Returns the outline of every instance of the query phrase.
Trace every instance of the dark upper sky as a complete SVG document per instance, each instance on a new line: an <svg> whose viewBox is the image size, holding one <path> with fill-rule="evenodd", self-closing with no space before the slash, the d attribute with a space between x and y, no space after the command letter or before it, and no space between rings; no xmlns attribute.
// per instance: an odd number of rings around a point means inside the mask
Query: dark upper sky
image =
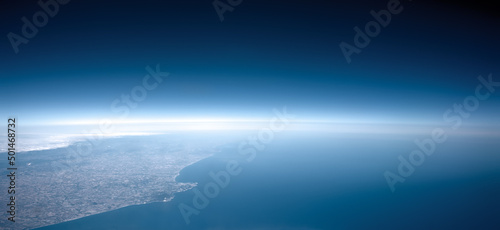
<svg viewBox="0 0 500 230"><path fill-rule="evenodd" d="M160 65L160 70L171 73L156 89L147 92L147 98L130 111L129 118L210 117L269 117L272 108L285 106L304 119L329 119L340 120L357 119L377 121L439 121L444 111L473 93L478 82L477 76L491 74L499 81L500 22L499 11L486 1L466 4L443 1L401 1L402 12L392 16L391 21L360 53L351 55L352 62L348 64L338 45L343 41L353 45L354 27L364 28L365 24L374 20L370 12L386 9L388 0L366 1L326 1L320 0L286 1L254 1L245 0L232 11L224 13L224 22L220 21L211 1L82 1L74 0L59 6L58 12L25 44L20 44L17 55L8 38L9 31L22 36L23 16L33 22L33 15L41 9L36 1L8 1L0 2L0 33L4 35L0 43L1 66L0 89L2 97L0 116L5 117L11 115L22 117L26 123L41 124L58 120L96 119L118 115L111 107L112 102L123 94L130 94L132 88L142 84L143 77L147 74L146 67ZM486 119L498 116L500 96L496 95L486 102L477 116Z"/></svg>

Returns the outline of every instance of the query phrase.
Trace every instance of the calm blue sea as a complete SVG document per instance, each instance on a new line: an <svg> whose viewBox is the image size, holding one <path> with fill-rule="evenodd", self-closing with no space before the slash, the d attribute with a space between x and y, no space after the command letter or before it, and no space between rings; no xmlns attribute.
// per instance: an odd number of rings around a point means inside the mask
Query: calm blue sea
<svg viewBox="0 0 500 230"><path fill-rule="evenodd" d="M195 194L192 190L177 194L171 202L132 206L51 226L40 228L45 230L66 229L500 229L500 142L497 137L485 136L452 136L444 143L437 145L435 153L424 160L404 182L395 185L395 191L391 192L384 175L385 171L397 172L399 163L398 156L407 157L416 147L413 136L342 136L330 134L296 133L291 132L278 135L258 153L253 161L247 162L245 157L238 154L238 143L227 145L222 152L185 168L176 180L181 181L197 182L201 191L209 183L214 181L208 173L226 170L228 161L237 161L242 173L231 177L227 186L219 189L219 193L213 198L206 198L210 202L196 214L189 216L190 224L186 224L177 206L182 203L192 207Z"/></svg>

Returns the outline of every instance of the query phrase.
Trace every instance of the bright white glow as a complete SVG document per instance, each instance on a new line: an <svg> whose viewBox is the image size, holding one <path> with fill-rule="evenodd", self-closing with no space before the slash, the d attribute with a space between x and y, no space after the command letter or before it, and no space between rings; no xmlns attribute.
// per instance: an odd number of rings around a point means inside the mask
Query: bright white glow
<svg viewBox="0 0 500 230"><path fill-rule="evenodd" d="M276 118L262 119L228 118L171 118L167 119L154 119L98 120L72 121L61 122L57 123L58 127L72 127L72 131L67 133L100 133L105 136L144 135L167 133L171 131L182 131L211 130L215 131L220 130L258 130L269 127L269 122ZM442 123L394 122L388 122L361 120L338 119L295 119L289 123L288 130L309 131L317 131L331 133L349 133L372 134L426 134L437 127L441 127L445 128L450 125ZM104 130L102 126L108 126L113 127L111 131ZM458 133L458 130L451 130L450 133ZM464 127L465 131L470 132L471 130ZM480 127L476 127L473 129L480 129Z"/></svg>
<svg viewBox="0 0 500 230"><path fill-rule="evenodd" d="M66 121L60 122L55 122L51 124L56 125L94 125L104 123L110 123L118 125L121 124L147 124L178 123L232 123L255 122L264 122L268 120L262 119L249 119L213 118L173 118L171 119L121 119L113 120L109 119L93 120Z"/></svg>

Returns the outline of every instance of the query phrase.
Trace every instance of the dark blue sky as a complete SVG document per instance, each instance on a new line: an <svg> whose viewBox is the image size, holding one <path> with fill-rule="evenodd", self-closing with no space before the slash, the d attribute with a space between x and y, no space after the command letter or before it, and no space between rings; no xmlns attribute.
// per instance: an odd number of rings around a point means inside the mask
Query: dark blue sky
<svg viewBox="0 0 500 230"><path fill-rule="evenodd" d="M59 7L59 12L26 44L19 45L19 53L15 53L7 37L8 32L21 34L22 16L32 20L32 15L41 10L36 1L5 1L1 3L0 33L4 35L0 43L1 68L0 85L2 100L0 104L2 117L13 115L23 118L26 123L43 124L59 120L98 119L117 115L109 108L113 101L140 84L147 73L144 67L160 65L160 70L171 73L155 90L149 91L146 99L130 112L130 118L210 117L252 117L269 118L272 108L286 106L303 119L360 119L378 121L439 121L444 111L473 93L478 82L477 76L491 74L499 81L500 19L498 12L490 4L481 2L462 5L458 3L402 0L403 12L393 16L390 24L382 30L361 53L352 55L352 62L348 65L338 45L343 41L353 44L355 26L362 27L373 18L369 11L386 9L388 1L243 1L233 12L225 12L223 23L219 19L211 1L73 1ZM500 96L494 95L484 105L476 116L486 120L498 117Z"/></svg>

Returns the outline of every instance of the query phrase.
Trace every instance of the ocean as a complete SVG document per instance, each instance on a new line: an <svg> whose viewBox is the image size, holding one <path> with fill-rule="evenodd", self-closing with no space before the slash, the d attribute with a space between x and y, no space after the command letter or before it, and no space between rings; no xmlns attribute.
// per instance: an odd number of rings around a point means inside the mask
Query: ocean
<svg viewBox="0 0 500 230"><path fill-rule="evenodd" d="M415 149L414 136L374 136L303 133L282 133L263 149L258 151L253 160L249 162L247 156L238 154L238 143L227 145L218 153L184 168L176 179L179 182L197 182L196 188L175 194L172 201L130 206L39 229L445 229L496 229L500 224L500 166L499 146L498 137L486 136L450 136L448 140L437 147L435 153L414 169L413 174L405 178L404 182L395 184L396 190L392 192L384 175L386 171L397 172L399 155L406 157ZM227 170L228 162L238 162L237 167L242 172L233 176L216 190L211 184L218 184L210 174ZM179 208L182 203L189 210L188 223ZM193 200L197 194L205 195L204 199Z"/></svg>

